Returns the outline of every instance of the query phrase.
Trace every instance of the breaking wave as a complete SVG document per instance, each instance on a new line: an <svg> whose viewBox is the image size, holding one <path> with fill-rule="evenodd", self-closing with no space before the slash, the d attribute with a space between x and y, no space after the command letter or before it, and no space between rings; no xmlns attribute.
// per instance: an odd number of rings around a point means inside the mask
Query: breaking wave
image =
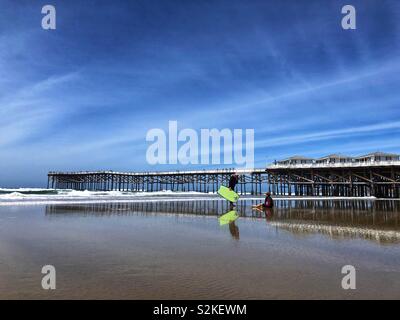
<svg viewBox="0 0 400 320"><path fill-rule="evenodd" d="M197 192L192 191L188 192L180 192L167 190L165 191L149 192L111 191L92 191L86 190L82 191L67 189L52 189L30 188L24 188L10 189L0 188L0 206L13 205L28 205L51 204L80 203L97 203L136 202L150 202L161 201L165 202L172 201L187 201L208 200L213 201L222 200L217 194ZM288 200L292 201L305 200L358 200L362 199L367 200L373 200L376 198L370 197L360 198L328 197L277 197L276 200L281 201ZM259 201L264 197L247 194L242 196L242 200L255 200Z"/></svg>
<svg viewBox="0 0 400 320"><path fill-rule="evenodd" d="M0 189L0 206L11 205L53 204L54 203L84 203L121 202L158 201L162 199L166 201L171 200L183 200L187 201L194 200L215 198L215 195L211 195L197 192L175 192L169 191L147 192L112 191L92 191L86 190L82 191L62 189L47 189L25 188L20 188L18 189Z"/></svg>

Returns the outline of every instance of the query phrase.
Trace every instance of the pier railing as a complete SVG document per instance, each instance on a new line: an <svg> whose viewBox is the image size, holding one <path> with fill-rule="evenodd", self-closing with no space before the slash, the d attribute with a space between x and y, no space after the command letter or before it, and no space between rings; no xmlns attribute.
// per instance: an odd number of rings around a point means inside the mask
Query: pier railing
<svg viewBox="0 0 400 320"><path fill-rule="evenodd" d="M132 172L127 172L106 170L102 171L84 171L66 172L50 171L48 175L72 175L109 174L122 175L139 176L148 175L152 176L183 175L213 174L231 174L236 173L240 175L243 174L261 173L265 173L265 168L247 169L237 169L234 168L230 169L219 169L209 170L205 169L203 170L179 171L181 170L171 171L154 171Z"/></svg>
<svg viewBox="0 0 400 320"><path fill-rule="evenodd" d="M346 162L324 163L319 163L297 164L272 164L267 167L267 171L269 169L311 169L316 168L314 169L327 168L360 168L379 167L396 166L400 167L400 161L372 161L368 162Z"/></svg>

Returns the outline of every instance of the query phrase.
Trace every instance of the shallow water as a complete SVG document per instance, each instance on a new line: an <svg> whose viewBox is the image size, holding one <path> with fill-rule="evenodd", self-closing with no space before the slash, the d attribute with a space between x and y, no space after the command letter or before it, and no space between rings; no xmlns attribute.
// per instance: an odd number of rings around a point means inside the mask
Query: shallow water
<svg viewBox="0 0 400 320"><path fill-rule="evenodd" d="M140 198L132 202L120 202L80 203L75 201L32 205L0 205L0 298L55 299L73 298L82 299L96 298L149 299L254 299L381 298L400 299L400 201L342 200L304 200L298 201L276 200L276 208L267 212L252 211L251 206L256 200L242 200L236 208L239 218L233 222L221 225L218 218L230 210L225 202L203 196L177 199L165 196L153 202ZM57 290L47 292L41 288L41 267L49 264L54 265L57 273ZM357 269L356 290L343 290L341 268L349 263Z"/></svg>

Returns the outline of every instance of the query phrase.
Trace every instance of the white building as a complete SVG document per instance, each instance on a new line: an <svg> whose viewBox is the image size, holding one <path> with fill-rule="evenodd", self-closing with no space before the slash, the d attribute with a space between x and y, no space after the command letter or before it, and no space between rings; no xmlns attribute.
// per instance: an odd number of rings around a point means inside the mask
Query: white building
<svg viewBox="0 0 400 320"><path fill-rule="evenodd" d="M400 160L400 156L397 154L388 153L380 152L375 152L373 153L372 153L354 158L354 161L363 163L368 162L391 161L398 161Z"/></svg>
<svg viewBox="0 0 400 320"><path fill-rule="evenodd" d="M354 160L353 159L352 157L338 154L333 154L317 159L316 162L317 164L321 164L346 163L350 163Z"/></svg>
<svg viewBox="0 0 400 320"><path fill-rule="evenodd" d="M283 165L288 165L305 164L310 164L314 163L314 159L301 156L293 156L286 159L281 160L276 162L276 164Z"/></svg>

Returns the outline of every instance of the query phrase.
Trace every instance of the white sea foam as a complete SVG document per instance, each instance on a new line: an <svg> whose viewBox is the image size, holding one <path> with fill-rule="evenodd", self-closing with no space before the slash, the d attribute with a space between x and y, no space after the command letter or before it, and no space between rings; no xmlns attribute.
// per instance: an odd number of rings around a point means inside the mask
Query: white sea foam
<svg viewBox="0 0 400 320"><path fill-rule="evenodd" d="M146 199L106 199L102 200L96 199L78 200L74 199L69 200L49 199L45 200L25 201L0 201L0 206L13 206L36 205L44 205L67 204L90 204L113 203L132 203L155 202L176 202L199 201L203 200L212 201L224 201L226 200L216 198L212 199L208 198L174 198L154 199L148 198Z"/></svg>
<svg viewBox="0 0 400 320"><path fill-rule="evenodd" d="M0 189L0 206L15 205L63 204L68 203L92 203L133 202L166 201L174 201L184 200L186 201L205 200L216 197L207 194L196 192L175 192L169 191L147 192L110 191L90 191L86 190L82 191L72 190L36 189L29 188L23 189Z"/></svg>
<svg viewBox="0 0 400 320"><path fill-rule="evenodd" d="M47 192L54 192L57 190L53 189L35 188L0 188L0 193L4 193L21 192L28 192L32 193Z"/></svg>
<svg viewBox="0 0 400 320"><path fill-rule="evenodd" d="M23 198L27 195L25 195L19 192L15 192L15 191L10 193L4 194L0 194L0 199L16 199Z"/></svg>
<svg viewBox="0 0 400 320"><path fill-rule="evenodd" d="M81 191L65 189L60 189L24 188L10 189L0 188L0 206L15 205L31 205L77 203L103 203L107 202L111 203L120 202L152 202L187 201L209 200L212 201L225 201L214 193L203 193L191 191L189 192L174 192L169 190L165 191L149 192L139 192L119 191L115 190L111 191L91 191L87 190ZM356 198L358 197L288 197L273 197L277 201L294 201L313 200L317 201L324 200L374 200L374 197ZM241 200L252 201L263 201L263 196L247 196L242 196Z"/></svg>

